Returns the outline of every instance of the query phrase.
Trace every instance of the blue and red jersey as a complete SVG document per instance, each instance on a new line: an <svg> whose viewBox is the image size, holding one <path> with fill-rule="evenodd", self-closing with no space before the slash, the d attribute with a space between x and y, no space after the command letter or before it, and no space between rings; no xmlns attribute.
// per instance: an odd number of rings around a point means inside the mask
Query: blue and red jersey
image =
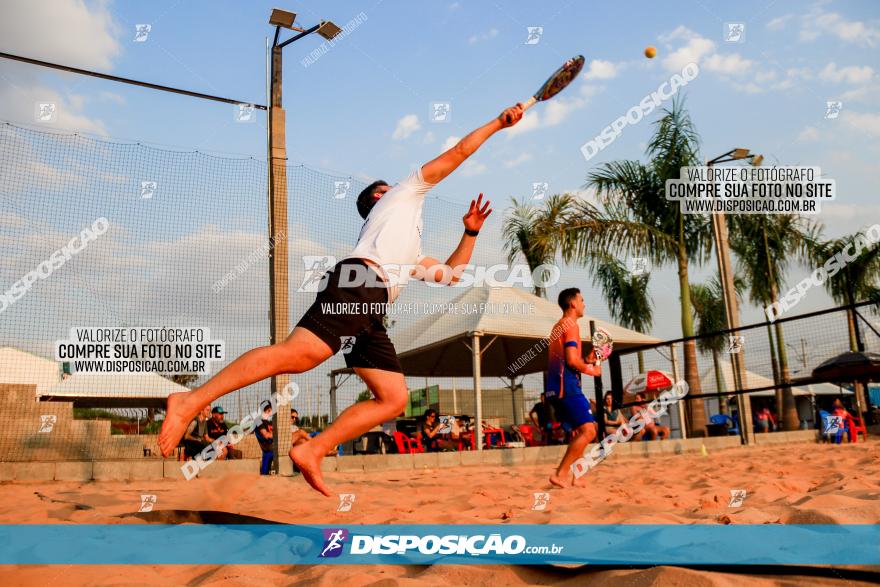
<svg viewBox="0 0 880 587"><path fill-rule="evenodd" d="M562 318L554 327L551 333L551 339L548 351L548 361L545 384L545 393L547 398L557 397L561 399L566 393L581 393L581 373L568 366L565 358L566 348L575 347L578 356L582 356L580 331L576 320L569 318Z"/></svg>

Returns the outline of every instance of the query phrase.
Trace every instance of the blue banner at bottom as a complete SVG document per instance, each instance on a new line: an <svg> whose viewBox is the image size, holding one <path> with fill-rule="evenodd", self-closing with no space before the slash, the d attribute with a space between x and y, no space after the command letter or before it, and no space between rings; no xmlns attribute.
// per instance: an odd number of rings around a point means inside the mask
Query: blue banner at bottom
<svg viewBox="0 0 880 587"><path fill-rule="evenodd" d="M732 565L880 565L880 525L354 525L149 525L0 525L0 564L443 564Z"/></svg>

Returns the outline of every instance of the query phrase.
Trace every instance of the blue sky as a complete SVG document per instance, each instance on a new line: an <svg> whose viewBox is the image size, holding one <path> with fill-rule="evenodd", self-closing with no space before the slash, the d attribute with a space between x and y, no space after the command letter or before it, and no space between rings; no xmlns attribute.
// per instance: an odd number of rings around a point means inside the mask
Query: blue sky
<svg viewBox="0 0 880 587"><path fill-rule="evenodd" d="M288 6L305 26L329 18L342 25L363 12L367 19L308 68L300 62L323 41L316 34L285 49L285 102L288 118L288 146L290 160L367 177L396 177L437 154L448 137L461 136L514 101L525 98L566 57L583 53L594 70L560 98L570 104L559 123L549 127L546 108L532 111L540 128L511 137L498 136L475 158L472 168L453 177L439 190L461 198L481 189L500 199L531 192L532 181L547 181L552 191L579 189L590 166L606 160L638 157L651 129L648 121L629 129L599 156L586 163L577 148L667 78L683 56L696 56L704 72L686 91L691 112L704 140L704 154L711 156L734 146L746 146L784 164L819 164L839 181L841 206L867 202L880 122L869 97L877 86L878 7L873 2L763 2L715 3L695 1L590 5L584 3L384 2L303 2ZM272 32L266 22L271 2L113 2L84 4L94 34L81 40L66 34L61 6L74 0L53 3L4 0L14 17L4 19L6 49L137 78L264 103L264 37ZM71 96L72 124L58 126L157 144L265 157L263 114L254 125L235 124L230 106L4 64L4 81L16 84L33 75L40 84ZM427 121L431 101L450 101L453 121L445 125ZM44 4L49 26L27 31L14 15L39 11ZM722 36L724 22L746 23L744 43L725 43ZM842 120L823 119L826 99L844 100ZM540 43L525 46L526 26L543 26ZM406 126L395 141L394 130L406 115L416 115L419 129ZM146 42L133 42L137 22L153 27ZM0 111L6 120L20 118L20 108L5 103ZM649 62L641 53L648 44L658 47L659 55Z"/></svg>
<svg viewBox="0 0 880 587"><path fill-rule="evenodd" d="M281 6L295 12L304 27L328 18L341 26L361 15L361 22L310 65L301 61L323 43L316 34L285 48L284 90L290 162L354 177L397 179L509 105L528 97L552 70L571 55L584 54L588 64L580 79L552 102L534 107L515 132L500 133L436 191L450 217L426 228L429 253L441 258L458 237L458 220L470 198L483 191L494 199L497 211L486 229L499 235L502 213L512 197L531 197L533 182L548 182L551 193L581 190L588 170L607 160L641 158L655 115L629 128L611 145L587 163L579 148L689 61L699 62L701 74L685 88L689 109L703 140L702 153L707 158L739 146L765 155L767 164L818 166L837 182L838 198L820 215L828 236L837 236L880 221L875 174L880 148L880 111L874 98L880 89L877 50L880 39L880 4L868 1L809 2L779 1L714 2L695 0L664 2L380 2L295 2ZM1 0L0 47L4 51L238 99L265 103L265 37L273 33L266 20L274 3L206 1L109 2ZM47 99L59 103L58 118L51 129L193 150L265 159L265 115L259 112L253 125L234 122L234 107L4 62L0 64L0 120L34 127L33 102ZM658 311L655 335L670 339L680 334L675 274L669 268L656 271L651 285ZM431 102L451 103L451 123L436 123L429 120ZM745 22L744 42L728 44L723 37L726 22ZM832 305L826 294L816 288L798 308L805 311ZM483 259L503 260L497 239L481 241ZM837 119L824 118L826 100L842 100L844 109ZM590 286L583 270L569 274L562 285ZM592 294L587 309L605 319L608 309ZM539 43L526 45L527 27L544 27ZM306 220L298 237L317 240L321 233ZM151 25L147 41L135 42L135 24ZM714 271L714 262L694 271L695 282ZM792 284L808 272L794 265L788 280ZM758 320L759 310L746 307L744 321ZM659 49L653 61L642 56L646 45ZM355 234L359 219L349 217L344 226ZM426 216L441 218L439 208Z"/></svg>

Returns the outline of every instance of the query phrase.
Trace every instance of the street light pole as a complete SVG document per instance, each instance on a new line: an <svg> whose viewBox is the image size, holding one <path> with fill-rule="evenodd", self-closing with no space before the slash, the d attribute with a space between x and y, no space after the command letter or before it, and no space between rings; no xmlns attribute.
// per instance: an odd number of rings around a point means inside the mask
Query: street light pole
<svg viewBox="0 0 880 587"><path fill-rule="evenodd" d="M716 255L718 264L726 317L727 328L732 329L735 336L739 336L739 315L729 251L729 244L726 217L723 212L712 212L712 223L716 249ZM744 389L745 373L744 363L741 352L731 353L734 380L740 423L740 436L743 444L754 444L754 437L750 401L740 392ZM707 162L707 166L712 167L715 163L744 159L750 157L748 149L734 149Z"/></svg>
<svg viewBox="0 0 880 587"><path fill-rule="evenodd" d="M269 285L270 295L269 306L270 346L285 340L289 332L288 209L286 138L285 127L286 115L282 105L282 80L283 70L282 51L284 47L314 32L329 40L342 30L327 20L306 30L294 25L296 14L274 8L268 22L276 27L269 56L268 119L268 192L269 270ZM273 470L280 475L292 475L292 464L288 458L280 458L285 447L290 447L290 412L288 408L282 410L278 409L273 416ZM272 377L269 392L277 399L279 390L283 390L290 382L290 374L283 374ZM280 29L283 27L300 33L279 44Z"/></svg>
<svg viewBox="0 0 880 587"><path fill-rule="evenodd" d="M269 241L272 245L269 249L269 279L270 301L269 307L270 345L277 344L285 339L289 331L287 200L285 113L282 104L282 48L276 45L271 48L270 60L270 93L269 100L268 223ZM274 415L273 436L275 445L273 467L277 474L292 475L292 466L287 458L281 459L282 447L290 446L290 421L289 410L277 410ZM270 392L274 398L290 381L289 374L282 374L271 378Z"/></svg>

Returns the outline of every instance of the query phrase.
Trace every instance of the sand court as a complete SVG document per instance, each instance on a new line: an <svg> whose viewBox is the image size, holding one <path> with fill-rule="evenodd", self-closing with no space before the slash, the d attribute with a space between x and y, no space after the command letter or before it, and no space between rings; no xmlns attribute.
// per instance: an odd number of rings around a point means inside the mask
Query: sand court
<svg viewBox="0 0 880 587"><path fill-rule="evenodd" d="M351 512L337 512L338 498L325 498L308 489L302 479L235 473L216 478L117 482L4 483L0 488L0 523L101 524L194 523L252 523L266 521L288 524L657 524L880 524L880 442L872 438L868 443L833 445L808 443L713 450L708 453L663 454L650 457L614 455L583 477L585 488L555 489L547 481L552 465L476 466L442 469L326 473L333 492L356 494ZM231 566L29 566L0 568L2 584L35 585L63 576L65 584L251 584L255 581L276 585L362 585L459 584L467 576L467 584L576 585L586 580L602 585L674 584L697 585L867 584L880 578L880 567L809 570L794 567L789 574L761 576L761 569L753 569L751 578L726 568L712 571L664 567L616 569L499 566L462 568L457 566L411 567L233 565ZM533 510L535 492L548 492L551 498L544 511ZM157 497L152 511L140 512L143 494ZM741 506L731 507L731 490L746 490Z"/></svg>

